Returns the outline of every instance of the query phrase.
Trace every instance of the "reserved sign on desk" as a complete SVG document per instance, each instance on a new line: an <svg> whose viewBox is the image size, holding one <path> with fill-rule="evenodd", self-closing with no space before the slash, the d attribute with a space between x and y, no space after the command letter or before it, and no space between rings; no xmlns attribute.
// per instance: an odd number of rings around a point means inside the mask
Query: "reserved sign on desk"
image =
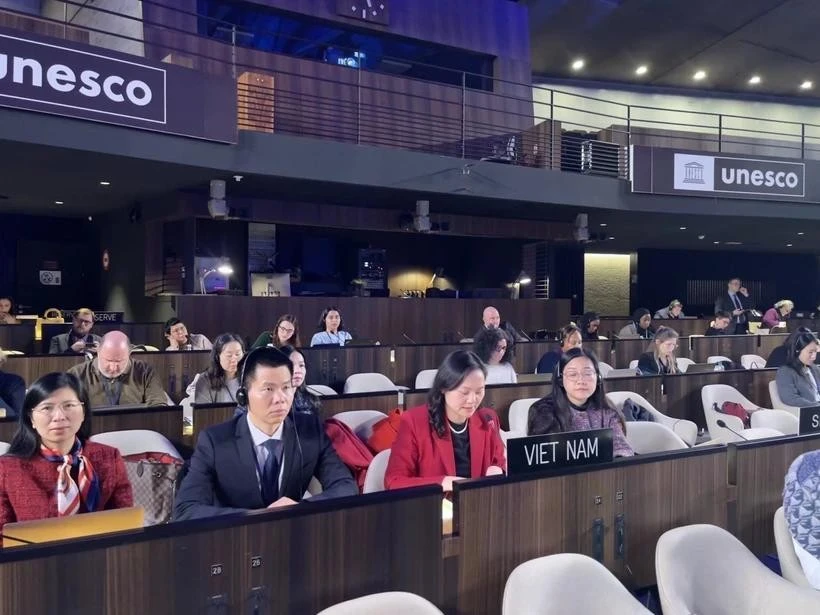
<svg viewBox="0 0 820 615"><path fill-rule="evenodd" d="M547 470L609 462L613 461L613 435L611 429L592 430L542 435L508 439L507 444L508 472L511 476Z"/></svg>

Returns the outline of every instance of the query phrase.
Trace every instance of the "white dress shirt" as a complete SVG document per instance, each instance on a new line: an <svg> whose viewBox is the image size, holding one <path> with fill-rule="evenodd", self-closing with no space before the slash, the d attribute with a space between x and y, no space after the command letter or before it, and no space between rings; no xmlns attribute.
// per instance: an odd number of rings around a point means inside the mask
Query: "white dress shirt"
<svg viewBox="0 0 820 615"><path fill-rule="evenodd" d="M261 478L260 469L264 467L270 451L265 447L265 441L272 439L282 441L284 421L279 426L272 436L269 436L256 427L250 419L250 414L246 412L246 418L253 443L257 462L256 473L258 482L261 490ZM278 484L281 493L282 480L285 464L284 447L280 461Z"/></svg>

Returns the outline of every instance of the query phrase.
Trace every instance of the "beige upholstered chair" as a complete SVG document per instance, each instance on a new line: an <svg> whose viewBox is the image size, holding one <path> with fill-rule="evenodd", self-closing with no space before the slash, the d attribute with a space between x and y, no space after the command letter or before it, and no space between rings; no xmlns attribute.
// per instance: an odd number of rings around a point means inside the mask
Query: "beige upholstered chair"
<svg viewBox="0 0 820 615"><path fill-rule="evenodd" d="M340 603L323 610L317 615L443 615L441 611L428 601L414 594L403 592L386 592L365 596Z"/></svg>
<svg viewBox="0 0 820 615"><path fill-rule="evenodd" d="M661 536L656 547L656 574L663 615L817 615L820 611L820 592L796 586L769 570L739 541L727 531L712 525L691 525L670 530Z"/></svg>
<svg viewBox="0 0 820 615"><path fill-rule="evenodd" d="M636 421L626 423L626 439L636 454L648 454L686 449L690 447L668 427L659 423L643 421Z"/></svg>
<svg viewBox="0 0 820 615"><path fill-rule="evenodd" d="M659 411L647 400L642 396L636 393L629 391L614 391L606 394L607 399L611 405L620 410L622 409L625 402L629 399L648 410L652 414L655 421L668 427L688 445L693 447L696 442L698 433L698 427L694 422L684 419L677 419L668 416Z"/></svg>
<svg viewBox="0 0 820 615"><path fill-rule="evenodd" d="M775 540L777 553L783 577L789 581L799 586L813 589L806 577L795 551L793 539L786 522L782 505L775 513L773 523Z"/></svg>

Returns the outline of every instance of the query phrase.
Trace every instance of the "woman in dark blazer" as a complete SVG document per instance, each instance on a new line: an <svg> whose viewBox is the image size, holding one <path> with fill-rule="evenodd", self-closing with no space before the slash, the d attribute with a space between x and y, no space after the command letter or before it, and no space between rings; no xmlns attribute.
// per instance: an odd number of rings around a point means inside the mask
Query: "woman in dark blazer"
<svg viewBox="0 0 820 615"><path fill-rule="evenodd" d="M440 484L445 492L452 490L453 481L506 472L505 450L500 435L498 417L493 410L480 407L484 397L486 369L480 359L472 352L460 350L448 355L439 368L428 396L428 404L408 410L403 414L397 437L393 445L385 476L385 488L392 489L429 484Z"/></svg>
<svg viewBox="0 0 820 615"><path fill-rule="evenodd" d="M25 398L16 433L7 454L0 458L0 529L7 523L65 516L133 506L132 489L119 451L112 447L88 441L91 414L87 395L76 376L65 373L49 373L33 383Z"/></svg>

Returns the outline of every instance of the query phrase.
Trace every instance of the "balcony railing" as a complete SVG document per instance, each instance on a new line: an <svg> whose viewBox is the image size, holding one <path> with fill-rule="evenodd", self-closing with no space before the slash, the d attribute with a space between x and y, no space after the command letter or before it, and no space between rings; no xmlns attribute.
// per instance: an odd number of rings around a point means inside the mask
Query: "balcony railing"
<svg viewBox="0 0 820 615"><path fill-rule="evenodd" d="M398 148L473 160L624 178L628 177L628 146L634 144L790 158L820 159L820 125L734 115L623 104L552 88L454 71L443 83L361 68L354 68L254 49L253 38L261 33L243 31L238 25L182 10L168 0L142 0L140 14L128 15L73 0L55 15L37 16L5 10L0 12L0 25L167 62L208 73L231 76L237 83L237 129L305 136L364 145ZM219 40L199 34L203 23L224 35ZM492 85L484 90L467 86L476 82Z"/></svg>

